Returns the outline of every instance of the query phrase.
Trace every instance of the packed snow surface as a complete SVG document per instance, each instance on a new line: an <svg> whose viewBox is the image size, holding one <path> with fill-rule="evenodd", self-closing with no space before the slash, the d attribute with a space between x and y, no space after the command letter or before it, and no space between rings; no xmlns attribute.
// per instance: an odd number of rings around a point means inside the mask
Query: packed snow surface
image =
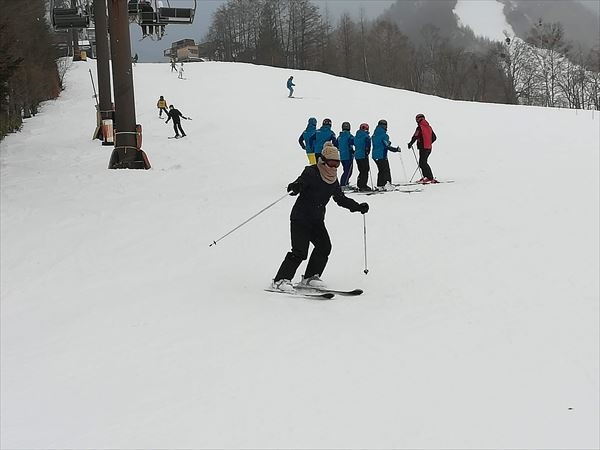
<svg viewBox="0 0 600 450"><path fill-rule="evenodd" d="M459 19L459 23L472 29L475 35L497 41L503 41L506 37L505 32L510 36L514 35L512 28L507 22L503 10L503 4L495 0L457 0L454 12Z"/></svg>
<svg viewBox="0 0 600 450"><path fill-rule="evenodd" d="M88 71L95 63L78 61L67 74L65 92L1 143L1 447L15 449L166 448L362 448L598 449L599 397L599 112L458 102L316 73L231 63L186 64L184 81L165 64L139 64L134 68L137 121L144 126L143 146L153 166L151 170L106 170L112 148L91 140L96 115ZM329 203L326 221L334 247L323 278L333 287L365 289L361 297L317 301L264 292L289 248L289 213L295 198L283 199L212 247L208 245L283 195L308 161L297 140L309 117L331 118L336 133L347 120L355 131L360 123L388 119L390 140L403 151L389 156L394 182L404 181L416 171L415 157L406 145L415 129L414 115L424 112L438 136L430 161L437 178L456 182L424 187L423 192L354 197L371 205L366 218ZM193 120L182 122L188 137L168 140L173 128L157 117L159 94ZM297 98L288 99L285 81L294 74Z"/></svg>

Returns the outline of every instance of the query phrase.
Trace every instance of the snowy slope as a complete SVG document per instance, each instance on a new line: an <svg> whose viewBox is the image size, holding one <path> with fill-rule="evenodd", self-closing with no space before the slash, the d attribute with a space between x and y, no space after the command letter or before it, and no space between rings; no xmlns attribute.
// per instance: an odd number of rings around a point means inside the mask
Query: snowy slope
<svg viewBox="0 0 600 450"><path fill-rule="evenodd" d="M470 27L477 36L486 38L497 41L502 41L506 38L505 32L510 36L515 36L511 26L507 22L503 10L503 4L495 0L457 0L454 12L458 19L459 25Z"/></svg>
<svg viewBox="0 0 600 450"><path fill-rule="evenodd" d="M1 448L549 448L598 448L599 258L599 117L597 112L456 102L310 72L228 63L188 64L185 80L177 80L166 64L138 64L135 70L137 118L144 127L144 147L154 168L148 171L107 171L111 149L89 140L95 121L88 73L93 61L77 63L67 76L67 90L1 144ZM416 169L413 154L405 149L419 112L425 113L439 137L430 160L436 177L457 182L432 186L417 194L392 193L366 198L372 209L366 217L369 274L364 276L363 217L329 204L327 221L334 247L324 278L333 286L365 288L364 296L323 302L294 299L263 292L289 247L288 218L293 199L285 199L211 248L207 245L282 195L306 162L296 141L309 116L332 118L336 133L347 119L352 125L387 118L391 140L404 150L390 157L394 181L402 181ZM182 123L189 136L182 140L167 140L173 129L156 118L155 102L160 94L194 120ZM293 73L300 99L286 99L285 80Z"/></svg>

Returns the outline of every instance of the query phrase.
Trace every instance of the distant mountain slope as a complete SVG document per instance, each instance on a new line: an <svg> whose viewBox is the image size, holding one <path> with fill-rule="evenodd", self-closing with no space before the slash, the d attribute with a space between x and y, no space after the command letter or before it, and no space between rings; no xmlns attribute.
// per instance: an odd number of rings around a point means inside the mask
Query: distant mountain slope
<svg viewBox="0 0 600 450"><path fill-rule="evenodd" d="M540 18L545 22L559 22L563 25L566 39L572 42L575 47L579 45L586 51L600 44L599 39L600 22L598 14L590 14L590 8L581 3L570 0L497 0L504 4L505 19L512 27L518 37L526 38L530 29ZM463 39L464 35L453 12L456 6L456 0L446 1L411 0L399 0L381 16L388 18L398 25L402 31L414 42L418 42L423 39L421 31L424 25L430 24L438 28L441 35L453 39Z"/></svg>
<svg viewBox="0 0 600 450"><path fill-rule="evenodd" d="M598 14L590 14L591 10L582 4L571 0L555 0L551 1L533 0L499 0L506 5L504 10L507 21L513 28L518 37L524 38L528 35L531 28L540 18L545 22L559 22L563 25L566 39L572 42L575 47L579 44L586 51L600 44L600 20Z"/></svg>

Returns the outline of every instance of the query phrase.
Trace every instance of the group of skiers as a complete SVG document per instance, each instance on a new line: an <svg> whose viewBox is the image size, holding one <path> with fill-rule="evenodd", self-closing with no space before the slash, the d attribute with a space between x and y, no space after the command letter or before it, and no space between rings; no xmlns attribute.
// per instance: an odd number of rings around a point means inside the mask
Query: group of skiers
<svg viewBox="0 0 600 450"><path fill-rule="evenodd" d="M340 184L343 189L347 189L353 170L353 161L356 160L358 171L357 188L361 191L369 191L373 189L368 185L370 168L368 159L370 154L377 167L378 171L376 185L377 189L384 189L392 183L390 166L388 159L388 152L400 152L400 146L392 146L387 130L388 124L386 119L379 120L371 137L368 123L361 123L354 136L351 132L351 126L349 122L342 123L339 137L331 130L332 122L328 117L323 120L321 127L317 129L317 120L314 116L308 119L306 128L299 136L298 143L305 150L310 164L316 164L326 142L330 142L339 150L343 173L340 180ZM419 166L422 172L420 183L437 183L427 160L431 152L432 144L436 139L435 134L423 114L416 115L417 127L408 145L410 149L416 141L419 152Z"/></svg>
<svg viewBox="0 0 600 450"><path fill-rule="evenodd" d="M178 73L178 77L179 79L183 79L184 70L184 66L182 61L180 64L179 70L178 68L177 70L176 61L174 58L171 58L170 64L171 70L171 72L175 72L174 71Z"/></svg>
<svg viewBox="0 0 600 450"><path fill-rule="evenodd" d="M322 289L326 287L321 278L332 249L331 241L324 222L326 205L332 197L338 205L351 211L366 214L369 210L368 203L359 203L344 195L343 188L347 187L352 172L353 160L356 159L359 172L357 184L359 191L372 191L367 183L369 172L369 153L378 167L377 189L385 189L391 182L391 173L387 156L388 151L400 152L399 146L393 147L387 133L387 120L379 120L372 137L369 133L369 124L361 123L355 135L352 136L350 122L343 122L339 137L331 130L332 120L325 117L320 128L316 129L317 119L310 117L307 126L298 139L299 144L306 152L310 164L297 179L288 185L287 190L290 195L299 195L292 209L290 217L291 249L286 255L271 283L271 290L294 294L296 287L292 282L299 265L308 258L308 262L298 287ZM416 115L417 127L408 144L409 149L416 141L419 152L419 166L422 172L421 183L437 183L427 162L436 136L423 114ZM337 180L337 168L341 165L343 169L341 180ZM311 242L314 247L309 257L308 251Z"/></svg>
<svg viewBox="0 0 600 450"><path fill-rule="evenodd" d="M174 138L184 137L187 135L184 131L181 126L181 118L189 121L189 117L185 117L181 112L172 105L170 105L167 111L167 102L161 94L157 102L157 107L159 110L159 118L162 118L162 113L165 112L167 119L165 123L167 123L172 120L175 133Z"/></svg>

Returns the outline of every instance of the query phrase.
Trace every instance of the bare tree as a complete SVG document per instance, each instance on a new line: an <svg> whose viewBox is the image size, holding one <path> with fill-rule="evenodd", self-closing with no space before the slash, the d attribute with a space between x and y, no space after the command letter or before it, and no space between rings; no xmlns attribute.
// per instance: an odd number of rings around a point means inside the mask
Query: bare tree
<svg viewBox="0 0 600 450"><path fill-rule="evenodd" d="M569 46L564 37L564 32L561 23L545 23L540 19L536 25L531 29L527 42L539 48L533 53L538 69L536 76L543 88L542 106L548 106L552 107L557 106L558 84L558 77L565 66L567 62L566 56L569 50Z"/></svg>
<svg viewBox="0 0 600 450"><path fill-rule="evenodd" d="M6 0L0 0L0 68L0 138L20 128L23 116L28 116L36 113L39 104L43 101L57 97L60 91L60 83L48 24L46 20L46 6L43 0L24 0L17 2Z"/></svg>

